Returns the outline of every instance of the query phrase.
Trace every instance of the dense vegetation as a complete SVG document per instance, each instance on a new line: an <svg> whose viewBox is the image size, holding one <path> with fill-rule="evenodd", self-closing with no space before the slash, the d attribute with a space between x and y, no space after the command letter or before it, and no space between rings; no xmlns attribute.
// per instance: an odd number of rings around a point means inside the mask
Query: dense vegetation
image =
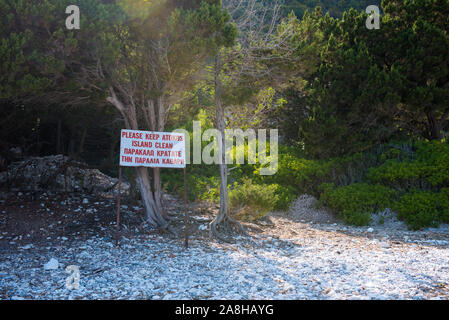
<svg viewBox="0 0 449 320"><path fill-rule="evenodd" d="M273 68L273 76L255 79L249 76L227 86L224 98L233 108L227 123L244 128L278 128L283 141L279 149L279 171L274 176L259 176L260 165L234 165L229 175L229 205L237 218L251 220L259 218L271 210L284 209L300 194L307 193L315 196L350 224L365 225L370 222L370 213L390 208L413 230L449 222L449 145L447 139L449 121L449 0L382 0L381 29L367 30L364 9L376 1L308 1L288 0L282 5L283 19L278 23L267 47L257 52L258 56L268 55L270 59L261 58L260 66ZM122 26L132 25L133 36L141 34L141 20L124 20L113 1L83 1L81 7L84 14L82 32L70 32L63 27L66 1L15 2L0 0L0 9L6 18L0 26L0 114L1 156L8 159L8 149L19 145L29 154L64 153L84 160L114 175L117 163L118 131L124 124L116 119L120 114L105 101L109 80L87 81L89 69L80 66L95 66L95 49L104 45L102 35L115 34ZM231 47L242 55L242 29L238 38L228 16L217 9L217 1L192 1L191 6L177 8L178 1L169 1L185 19L168 18L174 26L184 27L182 36L193 41L198 48L179 46L171 58L184 72L186 86L171 110L183 110L168 119L165 129L184 128L192 132L192 120L201 121L203 130L214 126L215 92L210 80L192 69L209 70L213 67L210 60L219 48ZM219 175L216 166L202 165L188 166L189 199L218 201L220 196ZM182 176L172 171L162 171L162 187L169 191L182 193ZM115 40L108 43L107 57L120 57L109 64L125 61L114 51ZM208 34L201 19L207 16L216 33ZM125 82L134 76L142 65L134 64L133 71L120 79ZM187 58L194 48L196 54L205 59L192 61ZM125 175L132 181L135 172L128 168ZM153 88L149 97L162 96L161 92ZM170 41L181 41L181 37L170 34ZM225 64L224 72L232 73L232 66ZM119 3L140 3L136 1L119 1ZM194 35L199 30L203 30L197 39Z"/></svg>
<svg viewBox="0 0 449 320"><path fill-rule="evenodd" d="M342 17L344 11L348 10L349 8L353 8L359 11L363 11L370 5L376 5L380 6L381 1L375 0L287 0L283 2L283 10L285 13L289 13L293 11L297 17L302 17L306 11L313 11L315 7L321 7L325 13L329 13L333 17Z"/></svg>

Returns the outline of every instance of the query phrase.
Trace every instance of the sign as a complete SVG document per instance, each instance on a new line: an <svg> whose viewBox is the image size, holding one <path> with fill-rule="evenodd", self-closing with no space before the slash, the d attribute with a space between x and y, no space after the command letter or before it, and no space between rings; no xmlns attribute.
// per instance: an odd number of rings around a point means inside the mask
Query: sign
<svg viewBox="0 0 449 320"><path fill-rule="evenodd" d="M140 166L149 167L172 168L186 168L185 143L185 139L184 134L180 133L155 132L132 130L124 130L121 130L120 161L120 166L132 166L136 167Z"/></svg>

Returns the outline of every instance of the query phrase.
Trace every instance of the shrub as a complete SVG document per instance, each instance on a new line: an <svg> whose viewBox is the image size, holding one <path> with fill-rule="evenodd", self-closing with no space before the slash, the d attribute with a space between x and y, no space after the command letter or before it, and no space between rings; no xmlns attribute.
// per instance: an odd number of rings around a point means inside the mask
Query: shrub
<svg viewBox="0 0 449 320"><path fill-rule="evenodd" d="M398 214L398 218L405 221L410 229L417 230L426 227L438 227L439 214L437 204L438 194L428 191L415 190L404 195L394 204L393 208Z"/></svg>
<svg viewBox="0 0 449 320"><path fill-rule="evenodd" d="M268 185L264 184L256 184L250 179L243 179L242 183L234 183L233 188L229 192L229 201L231 210L235 213L236 217L241 220L246 220L253 221L261 218L271 211L277 209L285 209L295 197L291 189L275 184Z"/></svg>
<svg viewBox="0 0 449 320"><path fill-rule="evenodd" d="M268 186L274 189L274 193L278 196L277 200L273 209L278 210L287 210L290 205L296 198L296 194L294 188L290 187L282 186L277 184L273 184Z"/></svg>
<svg viewBox="0 0 449 320"><path fill-rule="evenodd" d="M449 188L442 188L440 192L437 201L438 199L438 206L440 210L440 221L443 223L449 223Z"/></svg>
<svg viewBox="0 0 449 320"><path fill-rule="evenodd" d="M210 169L199 167L197 168L188 170L187 177L187 196L190 201L202 201L217 202L219 199L219 178L209 173ZM183 198L184 190L184 184L183 175L181 170L172 170L170 171L166 170L162 172L162 180L164 184L164 190L174 193Z"/></svg>
<svg viewBox="0 0 449 320"><path fill-rule="evenodd" d="M416 188L425 189L432 189L444 187L449 185L449 144L436 141L430 142L417 142L415 147L417 156L416 159L387 159L381 166L374 168L370 168L367 175L368 180L374 183L381 183L393 187L408 190Z"/></svg>
<svg viewBox="0 0 449 320"><path fill-rule="evenodd" d="M372 185L364 183L356 183L346 186L340 187L336 187L332 184L327 183L321 186L322 190L323 190L320 197L320 202L327 205L343 218L345 223L360 226L369 224L371 220L371 213L389 207L396 192L382 185Z"/></svg>
<svg viewBox="0 0 449 320"><path fill-rule="evenodd" d="M275 175L262 177L258 178L261 183L277 184L291 188L295 190L297 194L307 193L312 194L317 194L317 187L322 183L328 181L332 166L331 162L304 159L300 157L299 153L293 148L282 147L280 150L278 166L278 171ZM253 174L257 175L257 168Z"/></svg>
<svg viewBox="0 0 449 320"><path fill-rule="evenodd" d="M395 202L393 209L398 213L398 218L404 220L410 229L416 230L427 227L437 227L441 223L449 223L449 188L443 188L440 192L436 193L430 191L414 190L402 196L399 201Z"/></svg>
<svg viewBox="0 0 449 320"><path fill-rule="evenodd" d="M449 186L449 143L442 143L438 141L432 141L430 142L418 142L417 147L418 161L423 164L423 171L425 174L425 179L433 186Z"/></svg>

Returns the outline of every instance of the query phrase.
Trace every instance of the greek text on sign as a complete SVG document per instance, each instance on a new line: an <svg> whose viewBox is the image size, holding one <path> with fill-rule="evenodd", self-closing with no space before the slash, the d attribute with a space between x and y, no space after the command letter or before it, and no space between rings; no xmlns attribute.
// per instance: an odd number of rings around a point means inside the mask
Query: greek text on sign
<svg viewBox="0 0 449 320"><path fill-rule="evenodd" d="M131 130L121 130L120 162L120 166L140 166L151 167L174 168L185 168L186 164L185 147L185 141L184 134L180 133L154 132Z"/></svg>

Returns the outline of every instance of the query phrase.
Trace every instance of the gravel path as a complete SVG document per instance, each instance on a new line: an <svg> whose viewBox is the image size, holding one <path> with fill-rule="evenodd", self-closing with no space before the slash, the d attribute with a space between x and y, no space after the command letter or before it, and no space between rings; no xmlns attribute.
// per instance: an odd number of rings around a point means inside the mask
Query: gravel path
<svg viewBox="0 0 449 320"><path fill-rule="evenodd" d="M355 228L337 224L323 224L303 223L279 218L275 221L277 230L291 230L280 235L269 231L276 229L266 227L266 231L256 234L251 241L242 237L234 244L219 244L193 238L189 251L184 250L180 241L160 236L148 235L122 240L120 248L115 248L109 239L92 237L83 241L61 241L59 246L35 247L24 246L13 252L0 252L0 299L251 299L449 299L449 233L446 229L421 232L390 232L380 229ZM77 265L80 269L80 289L70 290L66 288L66 279L68 275L64 269L69 265ZM43 265L52 258L58 259L60 266L55 270L44 270Z"/></svg>

